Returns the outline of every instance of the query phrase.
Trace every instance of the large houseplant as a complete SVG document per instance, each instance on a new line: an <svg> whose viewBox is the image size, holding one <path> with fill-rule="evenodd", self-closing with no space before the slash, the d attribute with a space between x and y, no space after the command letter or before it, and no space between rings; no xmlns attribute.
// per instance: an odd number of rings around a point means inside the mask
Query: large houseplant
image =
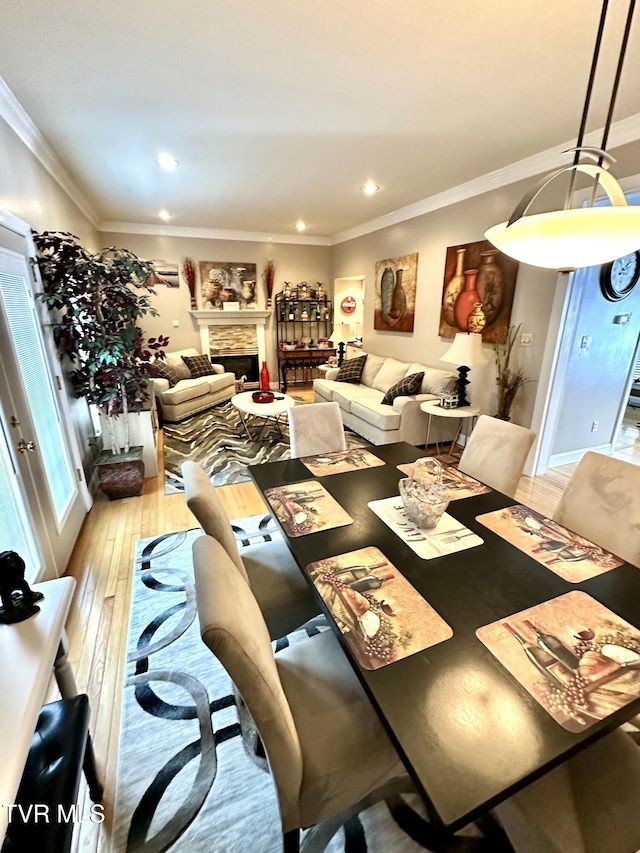
<svg viewBox="0 0 640 853"><path fill-rule="evenodd" d="M518 392L522 387L530 382L534 381L526 376L522 368L511 366L512 350L521 328L521 324L509 328L506 342L495 346L497 373L496 381L498 390L496 418L510 420L511 410L513 403Z"/></svg>
<svg viewBox="0 0 640 853"><path fill-rule="evenodd" d="M105 414L113 455L129 452L129 412L140 410L149 397L149 383L154 357L161 357L169 339L164 336L146 339L137 321L146 314L158 316L149 298L156 293L145 283L154 272L152 264L123 249L108 248L92 254L85 250L73 234L61 232L45 232L34 235L43 287L42 299L52 313L52 329L59 353L71 362L70 378L75 397L84 397ZM124 417L124 442L122 448L118 442L114 420L120 416Z"/></svg>

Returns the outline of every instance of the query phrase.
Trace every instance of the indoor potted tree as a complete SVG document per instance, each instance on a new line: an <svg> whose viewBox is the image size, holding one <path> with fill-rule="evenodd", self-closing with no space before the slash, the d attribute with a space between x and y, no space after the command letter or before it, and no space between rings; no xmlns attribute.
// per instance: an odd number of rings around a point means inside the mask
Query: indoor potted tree
<svg viewBox="0 0 640 853"><path fill-rule="evenodd" d="M522 323L517 326L509 328L506 342L495 346L497 372L496 380L498 391L496 418L509 421L511 416L511 409L518 390L528 383L534 381L527 377L522 369L510 366L513 347L520 331Z"/></svg>
<svg viewBox="0 0 640 853"><path fill-rule="evenodd" d="M111 444L111 453L98 458L101 488L112 498L139 494L144 476L141 448L130 448L129 413L140 410L149 397L149 384L154 357L161 357L169 339L163 336L146 340L137 322L145 314L158 315L149 298L156 293L145 283L154 272L152 264L139 258L128 250L109 248L94 254L87 252L73 235L60 232L46 232L34 235L43 287L41 297L53 315L52 330L60 355L69 359L72 368L69 376L74 396L84 397L104 414ZM114 421L121 415L124 421L124 441L119 443Z"/></svg>

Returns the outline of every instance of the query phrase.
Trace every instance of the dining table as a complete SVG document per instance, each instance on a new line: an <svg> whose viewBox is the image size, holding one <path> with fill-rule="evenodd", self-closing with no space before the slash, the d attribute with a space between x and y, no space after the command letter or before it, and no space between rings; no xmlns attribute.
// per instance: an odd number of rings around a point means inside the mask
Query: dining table
<svg viewBox="0 0 640 853"><path fill-rule="evenodd" d="M318 602L402 760L436 828L445 833L455 832L640 712L639 697L580 731L570 731L560 725L524 688L476 636L477 629L570 592L582 591L636 628L640 627L640 569L627 563L581 582L571 583L477 520L479 516L517 504L511 497L494 490L450 502L446 512L461 525L480 536L484 544L424 560L367 505L371 502L399 495L399 481L404 475L397 466L425 457L424 450L402 442L367 448L385 464L316 478L299 458L248 466L250 474L263 496L271 489L316 479L353 520L350 524L292 537L276 519L293 556L318 598ZM442 642L373 670L361 666L306 569L311 563L371 546L377 548L451 628L452 636Z"/></svg>

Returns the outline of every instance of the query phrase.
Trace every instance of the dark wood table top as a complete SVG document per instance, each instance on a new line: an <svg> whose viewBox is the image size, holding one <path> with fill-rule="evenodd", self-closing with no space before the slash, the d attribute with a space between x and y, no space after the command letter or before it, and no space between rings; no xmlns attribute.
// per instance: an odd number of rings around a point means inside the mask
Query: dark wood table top
<svg viewBox="0 0 640 853"><path fill-rule="evenodd" d="M516 503L499 491L450 502L447 512L484 539L484 545L430 560L422 560L368 508L367 502L398 494L398 480L403 476L395 465L419 459L425 453L404 442L369 448L388 464L359 471L317 478L355 521L350 525L286 540L301 569L312 562L370 545L377 546L454 630L452 639L374 671L364 670L354 660L332 618L328 619L426 803L432 820L453 832L639 712L640 698L578 735L564 730L501 665L474 635L477 628L573 590L582 590L636 627L640 627L640 569L627 564L580 584L569 583L476 521L476 516ZM262 492L271 487L314 478L299 459L248 466L252 477Z"/></svg>

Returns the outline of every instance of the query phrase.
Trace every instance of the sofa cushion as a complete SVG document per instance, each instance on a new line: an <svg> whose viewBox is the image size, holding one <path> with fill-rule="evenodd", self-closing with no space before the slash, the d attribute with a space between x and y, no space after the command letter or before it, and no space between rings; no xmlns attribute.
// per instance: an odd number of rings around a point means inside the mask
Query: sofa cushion
<svg viewBox="0 0 640 853"><path fill-rule="evenodd" d="M367 354L356 358L344 361L340 367L336 380L338 382L359 383L361 378L365 363L367 359Z"/></svg>
<svg viewBox="0 0 640 853"><path fill-rule="evenodd" d="M420 372L407 375L388 390L381 401L381 405L392 405L394 398L401 396L410 396L418 393L424 376L423 372Z"/></svg>
<svg viewBox="0 0 640 853"><path fill-rule="evenodd" d="M341 383L339 387L333 392L333 401L337 402L342 410L349 412L351 411L351 405L354 400L373 397L374 400L380 401L383 393L361 384Z"/></svg>
<svg viewBox="0 0 640 853"><path fill-rule="evenodd" d="M165 353L165 362L176 369L180 379L191 379L191 374L189 369L182 359L182 355L191 356L195 356L199 355L198 350L194 348L186 348L188 349Z"/></svg>
<svg viewBox="0 0 640 853"><path fill-rule="evenodd" d="M441 370L416 363L414 363L408 368L407 375L422 371L424 375L421 386L420 393L439 395L452 391L458 378L450 372L445 370Z"/></svg>
<svg viewBox="0 0 640 853"><path fill-rule="evenodd" d="M386 358L383 364L374 379L372 387L385 393L394 385L404 377L407 373L408 364L391 358Z"/></svg>
<svg viewBox="0 0 640 853"><path fill-rule="evenodd" d="M234 392L235 390L235 375L230 372L224 372L221 374L208 375L206 378L211 392L214 393L218 392L229 386L234 386Z"/></svg>
<svg viewBox="0 0 640 853"><path fill-rule="evenodd" d="M385 431L400 429L400 413L390 406L384 405L375 398L365 397L352 401L351 410L352 414L379 429Z"/></svg>
<svg viewBox="0 0 640 853"><path fill-rule="evenodd" d="M213 366L209 357L205 355L199 355L197 356L183 356L183 360L190 372L192 378L198 378L211 375L214 373Z"/></svg>
<svg viewBox="0 0 640 853"><path fill-rule="evenodd" d="M162 400L173 405L179 404L197 397L204 396L210 393L209 376L202 378L194 378L180 381L177 386L171 388L162 395Z"/></svg>
<svg viewBox="0 0 640 853"><path fill-rule="evenodd" d="M361 378L361 383L373 389L374 380L385 360L385 358L377 355L368 354Z"/></svg>
<svg viewBox="0 0 640 853"><path fill-rule="evenodd" d="M175 368L167 364L160 360L154 362L152 366L154 377L166 379L169 383L169 387L174 387L180 379L178 372Z"/></svg>

